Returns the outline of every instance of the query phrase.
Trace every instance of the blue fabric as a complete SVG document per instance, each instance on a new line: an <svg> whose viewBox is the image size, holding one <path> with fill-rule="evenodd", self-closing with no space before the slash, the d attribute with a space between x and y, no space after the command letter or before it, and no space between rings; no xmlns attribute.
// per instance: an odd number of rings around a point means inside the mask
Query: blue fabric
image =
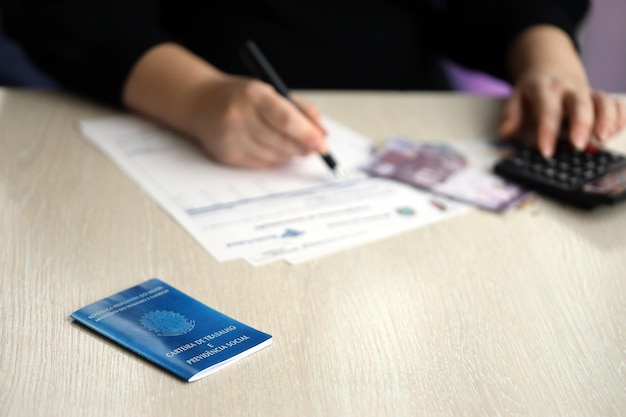
<svg viewBox="0 0 626 417"><path fill-rule="evenodd" d="M5 36L3 32L1 23L2 17L0 12L0 86L24 87L28 87L50 89L57 88L58 84L49 76L37 68L30 60L18 44Z"/></svg>

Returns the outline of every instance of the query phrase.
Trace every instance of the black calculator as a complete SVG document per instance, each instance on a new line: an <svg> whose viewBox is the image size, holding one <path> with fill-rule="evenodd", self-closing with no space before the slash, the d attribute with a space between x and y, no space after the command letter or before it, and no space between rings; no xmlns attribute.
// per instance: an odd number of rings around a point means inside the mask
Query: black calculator
<svg viewBox="0 0 626 417"><path fill-rule="evenodd" d="M521 145L508 157L498 162L494 168L495 172L504 178L545 195L582 208L591 208L605 204L612 204L626 198L626 157L591 145L584 151L577 151L565 141L559 141L553 157L546 160L534 147Z"/></svg>

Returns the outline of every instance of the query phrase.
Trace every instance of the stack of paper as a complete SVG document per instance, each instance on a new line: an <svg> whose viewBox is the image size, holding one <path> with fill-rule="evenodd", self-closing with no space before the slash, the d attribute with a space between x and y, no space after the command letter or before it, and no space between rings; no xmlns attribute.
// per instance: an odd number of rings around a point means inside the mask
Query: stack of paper
<svg viewBox="0 0 626 417"><path fill-rule="evenodd" d="M388 179L369 177L358 168L371 158L372 142L330 119L325 119L330 149L348 175L347 180L336 180L318 155L296 158L280 168L261 170L239 169L218 164L207 158L197 146L179 135L138 117L126 115L80 122L80 127L85 137L114 161L203 246L219 261L243 258L255 265L281 259L293 264L385 237L440 220L464 211L466 207L448 200Z"/></svg>

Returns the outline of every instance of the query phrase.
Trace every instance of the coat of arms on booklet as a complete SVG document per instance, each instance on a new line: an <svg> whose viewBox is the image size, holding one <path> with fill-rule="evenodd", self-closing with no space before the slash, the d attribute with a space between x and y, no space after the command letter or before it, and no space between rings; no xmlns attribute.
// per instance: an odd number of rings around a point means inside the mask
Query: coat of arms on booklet
<svg viewBox="0 0 626 417"><path fill-rule="evenodd" d="M189 382L195 381L212 373L271 344L272 336L237 321L209 307L158 279L152 279L143 283L98 301L72 313L71 318L136 353Z"/></svg>

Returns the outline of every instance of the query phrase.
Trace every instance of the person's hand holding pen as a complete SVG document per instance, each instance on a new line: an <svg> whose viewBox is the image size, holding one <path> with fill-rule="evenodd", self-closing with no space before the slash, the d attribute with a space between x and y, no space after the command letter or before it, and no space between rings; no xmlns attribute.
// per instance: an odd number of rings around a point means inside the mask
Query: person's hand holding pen
<svg viewBox="0 0 626 417"><path fill-rule="evenodd" d="M243 77L224 75L219 81L207 86L199 95L196 108L201 110L202 116L195 119L197 124L193 128L194 136L198 138L205 151L216 161L230 165L251 168L264 168L282 164L294 156L326 151L325 131L319 121L319 111L313 106L301 101L299 102L306 115L295 109L291 103L279 94L269 85L260 81Z"/></svg>
<svg viewBox="0 0 626 417"><path fill-rule="evenodd" d="M185 49L175 44L162 44L147 52L134 67L126 83L123 100L127 106L167 125L197 140L206 153L218 162L234 166L250 168L262 168L280 165L294 156L315 153L324 154L327 150L326 133L321 124L319 111L311 104L298 100L299 109L268 84L257 80L223 73Z"/></svg>

